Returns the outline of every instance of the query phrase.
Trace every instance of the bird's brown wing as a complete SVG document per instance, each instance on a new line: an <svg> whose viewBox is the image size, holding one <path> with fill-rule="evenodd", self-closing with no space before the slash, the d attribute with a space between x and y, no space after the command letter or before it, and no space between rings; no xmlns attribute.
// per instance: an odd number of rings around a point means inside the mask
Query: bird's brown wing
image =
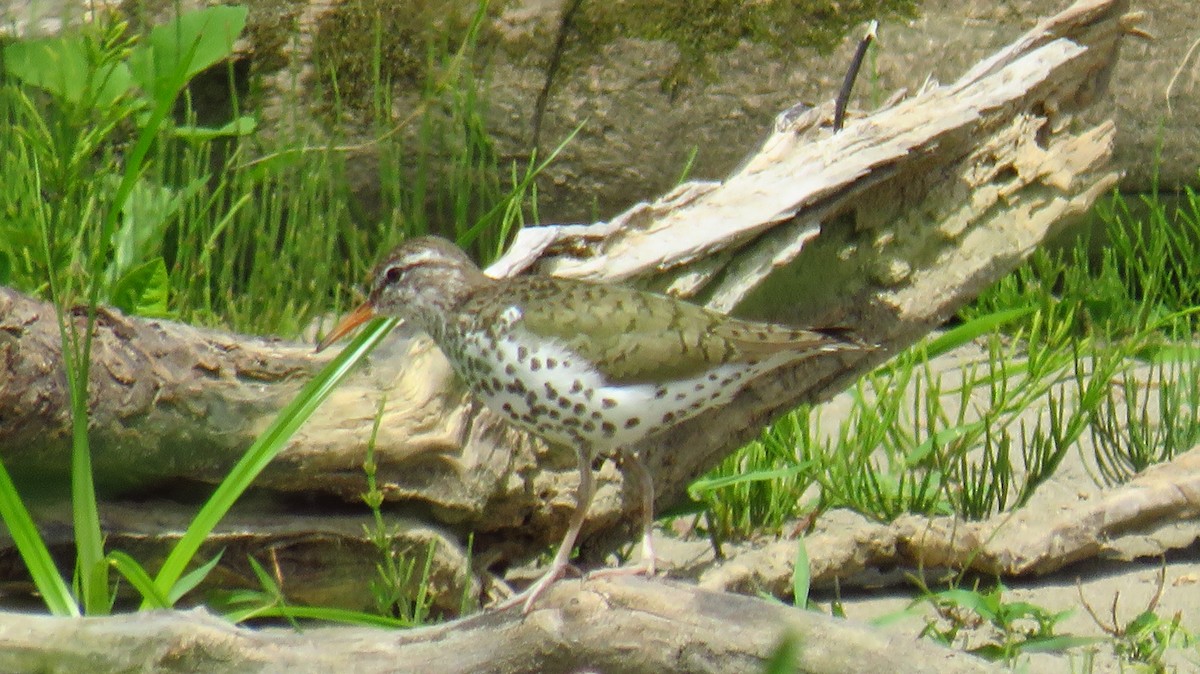
<svg viewBox="0 0 1200 674"><path fill-rule="evenodd" d="M798 360L822 350L830 350L851 344L835 335L737 320L689 303L625 287L531 277L521 277L499 283L494 292L508 298L518 298L525 328L538 335L559 341L588 360L614 384L650 383L696 376L720 364L762 359L784 351L795 353Z"/></svg>

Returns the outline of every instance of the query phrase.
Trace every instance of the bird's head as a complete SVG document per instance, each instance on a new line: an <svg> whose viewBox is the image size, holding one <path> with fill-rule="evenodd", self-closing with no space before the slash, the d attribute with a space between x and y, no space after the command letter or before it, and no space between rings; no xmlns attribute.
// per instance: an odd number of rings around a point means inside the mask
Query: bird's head
<svg viewBox="0 0 1200 674"><path fill-rule="evenodd" d="M341 320L317 347L319 352L374 316L391 316L414 322L419 327L429 332L436 332L447 316L472 290L488 279L462 250L449 241L434 237L420 237L405 241L371 272L368 300Z"/></svg>

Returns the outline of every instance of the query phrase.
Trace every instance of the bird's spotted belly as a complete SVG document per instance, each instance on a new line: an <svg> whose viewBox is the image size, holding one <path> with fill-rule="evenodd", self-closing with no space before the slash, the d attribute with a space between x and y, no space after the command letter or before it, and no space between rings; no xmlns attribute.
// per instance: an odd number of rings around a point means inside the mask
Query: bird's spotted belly
<svg viewBox="0 0 1200 674"><path fill-rule="evenodd" d="M606 380L599 370L582 357L554 340L537 339L516 329L496 339L471 338L462 342L456 365L471 389L490 409L507 417L511 422L548 441L572 447L588 447L593 454L606 453L622 446L628 446L708 409L728 402L738 390L738 384L755 366L746 364L722 365L685 380L657 383L615 384Z"/></svg>

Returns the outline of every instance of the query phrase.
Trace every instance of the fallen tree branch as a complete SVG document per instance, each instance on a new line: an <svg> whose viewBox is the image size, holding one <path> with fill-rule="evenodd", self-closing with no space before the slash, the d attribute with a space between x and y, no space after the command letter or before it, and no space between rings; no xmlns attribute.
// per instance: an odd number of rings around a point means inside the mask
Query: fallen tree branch
<svg viewBox="0 0 1200 674"><path fill-rule="evenodd" d="M864 625L761 600L705 591L672 583L625 578L617 580L565 581L554 586L531 615L522 617L518 610L485 614L441 625L404 631L323 627L299 631L272 629L258 631L236 628L201 611L142 613L124 616L67 620L0 612L0 668L4 671L76 672L80 671L207 672L287 671L294 673L347 671L348 662L358 674L417 672L457 673L582 671L669 672L761 672L787 638L792 641L791 671L828 674L872 671L921 674L932 671L947 674L998 672L997 668L968 655L905 636L886 634Z"/></svg>
<svg viewBox="0 0 1200 674"><path fill-rule="evenodd" d="M1088 558L1129 559L1166 554L1167 550L1187 548L1200 538L1200 525L1194 521L1200 510L1200 446L1165 463L1156 465L1129 482L1106 491L1103 497L1049 507L1042 503L993 516L985 521L969 522L953 517L902 516L889 523L871 522L859 514L846 511L825 514L805 541L813 586L880 584L880 569L889 568L893 574L919 571L936 576L941 571L971 570L1005 578L1046 575ZM746 593L766 592L778 596L790 595L797 541L779 540L742 552L732 551L728 562L714 564L698 573L700 587ZM1153 535L1160 528L1170 532L1166 544L1156 544Z"/></svg>

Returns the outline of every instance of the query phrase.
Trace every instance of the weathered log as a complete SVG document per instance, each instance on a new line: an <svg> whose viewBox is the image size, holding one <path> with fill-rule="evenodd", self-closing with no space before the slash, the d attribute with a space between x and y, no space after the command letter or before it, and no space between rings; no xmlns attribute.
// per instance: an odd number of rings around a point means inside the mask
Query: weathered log
<svg viewBox="0 0 1200 674"><path fill-rule="evenodd" d="M1200 537L1200 524L1194 520L1200 511L1200 447L1196 447L1168 462L1154 466L1130 481L1089 499L1042 501L972 523L952 516L930 518L909 514L887 523L873 522L850 510L827 513L804 540L810 561L810 580L814 587L846 586L845 578L858 578L877 586L887 584L879 570L894 569L897 576L919 569L934 576L942 570L972 570L988 577L1012 578L1047 575L1086 559L1127 560L1164 555L1171 550L1188 548ZM714 590L787 596L791 591L797 541L782 540L726 551L729 560L699 567L698 585Z"/></svg>
<svg viewBox="0 0 1200 674"><path fill-rule="evenodd" d="M924 641L880 632L864 625L761 600L705 591L672 583L626 578L618 580L567 581L557 584L540 602L541 607L525 618L517 610L485 614L442 625L404 631L351 628L307 628L303 631L238 629L203 612L154 612L106 618L60 619L0 612L0 667L3 671L76 672L80 671L199 672L359 672L517 673L587 671L612 672L761 672L786 638L792 641L791 671L829 674L871 671L922 674L933 671L945 674L997 672L1001 670L971 656Z"/></svg>
<svg viewBox="0 0 1200 674"><path fill-rule="evenodd" d="M684 425L645 448L663 507L679 501L689 483L759 431L764 423L802 402L820 400L919 337L1009 270L1112 187L1118 177L1109 166L1114 131L1111 122L1090 123L1079 115L1102 95L1127 24L1124 0L1086 0L1059 14L948 86L931 85L910 98L854 120L836 135L824 128L827 108L781 117L778 128L738 172L722 183L691 183L598 226L527 229L492 274L538 271L597 280L619 280L674 292L741 315L797 324L844 324L882 346L867 357L818 358L751 382L727 408ZM480 566L497 569L534 554L559 537L573 503L574 472L570 449L543 447L473 404L429 340L401 330L360 375L333 396L260 479L258 485L275 493L326 494L353 505L366 485L360 464L380 398L387 394L376 450L380 483L392 512L418 517L460 544L471 531ZM303 345L255 339L105 312L97 328L92 387L93 462L107 491L142 499L185 481L214 483L312 371L326 362ZM67 451L67 408L52 308L10 291L0 291L0 456L18 477L62 475ZM637 484L627 487L620 472L605 464L583 541L592 555L625 538L638 510ZM156 537L157 530L113 533ZM324 501L309 512L329 510Z"/></svg>

